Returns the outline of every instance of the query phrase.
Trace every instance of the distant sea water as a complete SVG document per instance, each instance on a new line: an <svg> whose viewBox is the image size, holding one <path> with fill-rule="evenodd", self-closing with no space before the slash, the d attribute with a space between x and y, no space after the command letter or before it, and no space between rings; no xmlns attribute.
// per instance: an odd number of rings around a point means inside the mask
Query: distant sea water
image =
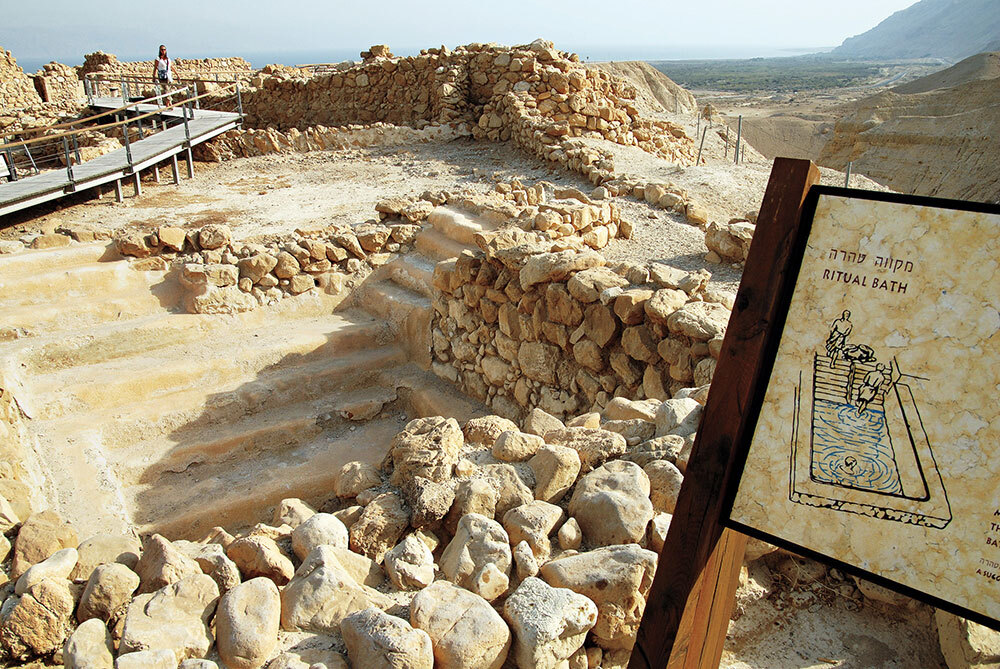
<svg viewBox="0 0 1000 669"><path fill-rule="evenodd" d="M757 45L690 45L592 46L557 43L556 48L577 53L583 61L599 62L604 61L628 61L745 59L761 57L789 57L828 50L831 47L780 48ZM271 64L297 65L319 63L336 63L348 60L360 60L360 53L364 48L334 48L297 51L242 51L238 49L215 53L187 53L171 48L171 57L179 58L241 57L249 61L255 69ZM55 55L48 57L21 57L15 52L18 64L25 72L33 73L52 60L69 65L80 65L83 61L83 55ZM116 53L119 59L127 61L152 60L148 53ZM423 47L396 48L389 45L396 56L416 56ZM113 45L109 45L105 50L115 53Z"/></svg>

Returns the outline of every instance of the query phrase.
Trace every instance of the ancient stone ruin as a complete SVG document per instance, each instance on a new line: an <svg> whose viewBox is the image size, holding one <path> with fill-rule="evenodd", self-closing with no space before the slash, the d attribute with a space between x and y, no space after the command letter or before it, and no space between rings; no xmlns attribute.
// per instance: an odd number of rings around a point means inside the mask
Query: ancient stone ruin
<svg viewBox="0 0 1000 669"><path fill-rule="evenodd" d="M362 62L315 74L278 68L247 74L247 125L202 147L203 160L465 137L487 142L511 142L528 154L584 177L595 187L585 191L543 180L498 182L487 192L458 188L382 200L367 220L245 238L227 224L110 229L73 224L0 247L0 654L9 665L38 661L72 667L340 667L595 668L626 667L719 356L734 296L711 285L708 271L684 271L664 262L611 262L601 253L614 239L629 239L638 223L621 214L621 197L673 212L704 231L711 261L737 265L746 258L753 222L714 223L682 187L618 173L612 155L586 141L595 136L682 165L694 163L694 142L679 125L639 114L633 86L539 41L525 46L472 45L397 59L383 46L366 51ZM823 579L826 569L754 542L747 563L765 561ZM945 653L965 653L970 623L939 613ZM842 576L837 581L853 595L905 607L893 595ZM36 89L1 76L5 107ZM737 618L763 590L746 569ZM90 56L84 70L125 71L113 56Z"/></svg>

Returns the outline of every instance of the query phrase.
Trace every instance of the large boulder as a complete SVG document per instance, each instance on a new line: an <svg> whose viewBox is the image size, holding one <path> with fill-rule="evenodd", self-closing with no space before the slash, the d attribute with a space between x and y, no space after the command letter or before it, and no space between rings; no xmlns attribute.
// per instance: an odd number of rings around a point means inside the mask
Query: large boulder
<svg viewBox="0 0 1000 669"><path fill-rule="evenodd" d="M291 542L293 551L300 560L305 558L312 550L321 545L332 545L347 549L349 542L349 535L347 527L336 516L326 513L316 513L295 528L291 534Z"/></svg>
<svg viewBox="0 0 1000 669"><path fill-rule="evenodd" d="M295 572L292 562L281 550L275 540L267 536L253 535L234 540L226 550L226 556L234 562L244 577L248 579L259 577L265 577L271 579L277 585L284 585L290 580Z"/></svg>
<svg viewBox="0 0 1000 669"><path fill-rule="evenodd" d="M203 573L212 577L219 587L220 593L224 593L239 585L242 579L239 569L233 561L228 558L222 545L215 543L200 543L181 540L173 542L174 547L197 562Z"/></svg>
<svg viewBox="0 0 1000 669"><path fill-rule="evenodd" d="M990 629L979 624L937 609L935 616L941 650L949 669L989 669L1000 665L1000 632Z"/></svg>
<svg viewBox="0 0 1000 669"><path fill-rule="evenodd" d="M462 431L455 419L436 416L416 419L408 423L403 430L394 437L383 465L384 469L392 471L391 484L401 487L418 475L439 483L450 478L464 442Z"/></svg>
<svg viewBox="0 0 1000 669"><path fill-rule="evenodd" d="M12 659L23 660L33 656L48 655L60 647L67 635L71 622L74 600L69 588L69 582L64 579L45 579L35 584L22 596L7 601L17 601L0 624L0 646Z"/></svg>
<svg viewBox="0 0 1000 669"><path fill-rule="evenodd" d="M29 516L22 524L14 542L13 557L9 574L11 578L17 578L31 566L46 559L63 548L76 548L79 542L76 532L54 511L46 510Z"/></svg>
<svg viewBox="0 0 1000 669"><path fill-rule="evenodd" d="M591 542L600 546L640 542L645 535L647 526L653 515L653 506L649 498L650 490L649 479L643 470L633 462L618 460L606 464L581 478L576 487L569 504L569 512L578 522L585 536Z"/></svg>
<svg viewBox="0 0 1000 669"><path fill-rule="evenodd" d="M135 597L127 608L120 644L120 653L166 650L173 651L176 662L189 658L205 657L213 643L214 639L209 623L215 611L219 596L218 585L207 575L199 573L165 586L154 593L141 594Z"/></svg>
<svg viewBox="0 0 1000 669"><path fill-rule="evenodd" d="M96 567L102 564L115 562L120 563L132 569L136 567L141 551L141 543L135 537L124 535L108 535L94 535L78 545L78 561L70 575L70 580L85 580L89 578Z"/></svg>
<svg viewBox="0 0 1000 669"><path fill-rule="evenodd" d="M33 565L22 574L15 583L14 595L22 596L32 585L48 578L59 580L68 578L77 561L77 552L75 548L65 548L56 552L46 559Z"/></svg>
<svg viewBox="0 0 1000 669"><path fill-rule="evenodd" d="M552 561L540 567L540 576L552 586L566 588L586 596L596 604L599 613L591 636L598 645L607 649L632 649L656 567L657 554L633 544L607 547Z"/></svg>
<svg viewBox="0 0 1000 669"><path fill-rule="evenodd" d="M434 579L434 564L432 552L425 543L414 534L409 534L406 538L385 554L385 568L390 580L397 589L404 590L418 590L431 584Z"/></svg>
<svg viewBox="0 0 1000 669"><path fill-rule="evenodd" d="M536 499L552 503L559 502L575 483L581 469L581 461L579 453L575 449L565 446L547 444L542 446L528 462L534 474L536 482L535 491Z"/></svg>
<svg viewBox="0 0 1000 669"><path fill-rule="evenodd" d="M380 495L370 502L365 508L357 522L352 525L349 531L349 541L351 550L364 555L378 563L382 562L386 552L395 545L409 525L409 514L400 496L396 493L388 492Z"/></svg>
<svg viewBox="0 0 1000 669"><path fill-rule="evenodd" d="M577 451L580 457L582 473L586 473L601 465L608 460L623 455L627 448L627 442L622 435L605 430L581 427L570 427L564 429L547 432L544 436L546 444L569 447Z"/></svg>
<svg viewBox="0 0 1000 669"><path fill-rule="evenodd" d="M650 499L655 511L665 513L673 514L683 481L683 475L676 465L666 460L655 460L646 464L643 469L649 479L651 492Z"/></svg>
<svg viewBox="0 0 1000 669"><path fill-rule="evenodd" d="M454 537L442 553L439 563L442 573L448 580L481 596L488 601L493 601L507 590L512 559L508 535L501 525L494 520L478 514L471 513L462 517L458 524Z"/></svg>
<svg viewBox="0 0 1000 669"><path fill-rule="evenodd" d="M404 620L387 614L375 608L368 608L346 616L341 625L342 634L352 666L368 669L433 669L434 663L431 640L426 632L414 628Z"/></svg>
<svg viewBox="0 0 1000 669"><path fill-rule="evenodd" d="M525 579L504 603L503 615L513 630L516 641L514 647L516 664L521 669L562 669L569 666L566 660L581 648L588 632L597 623L598 607L588 598L569 589L552 587L538 578L530 577Z"/></svg>
<svg viewBox="0 0 1000 669"><path fill-rule="evenodd" d="M440 669L500 669L507 657L511 643L510 630L502 618L484 598L444 580L434 583L417 594L410 604L410 622L413 627L426 631L431 638L436 666Z"/></svg>
<svg viewBox="0 0 1000 669"><path fill-rule="evenodd" d="M281 591L281 624L284 629L328 634L339 631L341 622L345 616L372 606L387 608L393 601L371 587L359 584L338 560L337 549L331 546L322 545L313 550L298 568L293 578Z"/></svg>
<svg viewBox="0 0 1000 669"><path fill-rule="evenodd" d="M83 591L77 611L77 620L81 622L95 618L106 622L119 613L130 601L132 596L140 585L140 578L125 565L117 563L105 563L94 569Z"/></svg>
<svg viewBox="0 0 1000 669"><path fill-rule="evenodd" d="M140 577L139 593L149 593L157 591L188 576L199 575L203 573L197 562L172 545L170 541L158 534L154 534L146 540L143 548L142 555L136 565L135 571Z"/></svg>
<svg viewBox="0 0 1000 669"><path fill-rule="evenodd" d="M221 597L215 620L218 654L229 669L256 669L262 666L277 645L280 622L281 604L278 589L270 579L259 577L240 584Z"/></svg>
<svg viewBox="0 0 1000 669"><path fill-rule="evenodd" d="M114 669L114 659L111 635L103 621L93 618L81 624L66 641L63 650L63 662L65 669Z"/></svg>

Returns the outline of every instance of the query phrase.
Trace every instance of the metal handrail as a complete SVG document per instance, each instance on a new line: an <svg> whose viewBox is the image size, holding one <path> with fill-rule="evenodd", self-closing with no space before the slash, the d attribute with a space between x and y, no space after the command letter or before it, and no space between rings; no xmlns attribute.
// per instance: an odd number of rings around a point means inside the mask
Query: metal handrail
<svg viewBox="0 0 1000 669"><path fill-rule="evenodd" d="M62 133L58 133L7 144L0 144L0 151L18 147L31 145L60 139L62 136L71 137L88 131L101 130L127 124L160 114L165 111L192 103L201 98L217 94L230 88L238 88L238 81L221 90L186 98L170 105L162 106L152 111L111 123L98 125ZM134 102L114 110L97 115L93 119L111 113L122 112L135 105L142 104L142 102ZM165 94L146 99L152 100ZM185 109L184 114L186 120L188 113ZM187 86L182 90L187 90Z"/></svg>

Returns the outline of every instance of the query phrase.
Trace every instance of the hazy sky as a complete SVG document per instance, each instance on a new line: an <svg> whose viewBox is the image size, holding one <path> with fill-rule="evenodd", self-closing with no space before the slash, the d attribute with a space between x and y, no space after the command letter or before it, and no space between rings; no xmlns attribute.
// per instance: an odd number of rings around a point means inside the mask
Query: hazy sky
<svg viewBox="0 0 1000 669"><path fill-rule="evenodd" d="M312 0L190 0L158 2L111 0L95 3L72 0L0 0L0 46L13 51L16 58L45 58L73 64L82 63L82 54L100 49L127 57L154 57L157 44L166 43L174 57L232 53L360 49L376 43L387 43L397 51L445 44L451 47L472 42L527 43L540 36L565 49L630 45L644 49L685 46L759 46L768 48L837 46L844 38L866 31L896 11L913 4L916 0L839 0L830 3L805 0L715 0L711 2L668 0L578 0L574 2L513 0L490 2L471 0L419 1L387 0L344 2Z"/></svg>

